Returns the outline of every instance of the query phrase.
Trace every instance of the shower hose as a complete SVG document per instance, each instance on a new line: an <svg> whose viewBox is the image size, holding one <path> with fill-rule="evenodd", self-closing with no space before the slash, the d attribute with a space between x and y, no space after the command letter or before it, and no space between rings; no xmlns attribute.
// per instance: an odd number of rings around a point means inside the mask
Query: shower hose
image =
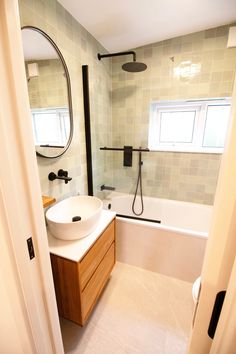
<svg viewBox="0 0 236 354"><path fill-rule="evenodd" d="M142 214L144 210L143 196L142 189L142 167L143 163L142 159L141 150L139 153L138 174L137 182L136 187L136 188L132 205L132 210L135 215L138 216L142 215ZM136 212L135 209L135 205L138 189L139 185L140 187L140 194L141 206L141 210L140 212Z"/></svg>

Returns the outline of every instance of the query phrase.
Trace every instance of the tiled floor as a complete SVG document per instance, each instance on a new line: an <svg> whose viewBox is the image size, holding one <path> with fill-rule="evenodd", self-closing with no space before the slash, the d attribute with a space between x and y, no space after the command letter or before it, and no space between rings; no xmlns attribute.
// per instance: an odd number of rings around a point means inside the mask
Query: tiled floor
<svg viewBox="0 0 236 354"><path fill-rule="evenodd" d="M61 319L61 324L65 353L82 354L185 354L192 317L193 305L191 294L191 288L192 284L125 264L121 263L117 263L113 271L110 279L98 303L86 325L82 328L69 321Z"/></svg>

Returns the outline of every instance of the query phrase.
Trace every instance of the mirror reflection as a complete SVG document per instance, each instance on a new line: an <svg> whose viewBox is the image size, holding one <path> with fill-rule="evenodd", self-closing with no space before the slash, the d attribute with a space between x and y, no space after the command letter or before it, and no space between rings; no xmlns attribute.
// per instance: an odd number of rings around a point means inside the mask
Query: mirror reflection
<svg viewBox="0 0 236 354"><path fill-rule="evenodd" d="M72 138L73 128L71 100L70 80L67 68L63 57L58 48L49 36L42 31L34 27L27 26L22 29L22 35L26 74L28 83L28 89L31 111L36 152L40 156L51 158L60 156L66 151L70 144Z"/></svg>

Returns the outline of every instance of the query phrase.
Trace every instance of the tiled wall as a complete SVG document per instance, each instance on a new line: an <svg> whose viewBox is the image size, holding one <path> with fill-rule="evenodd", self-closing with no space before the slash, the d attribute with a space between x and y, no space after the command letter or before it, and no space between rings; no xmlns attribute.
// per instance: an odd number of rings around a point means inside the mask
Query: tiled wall
<svg viewBox="0 0 236 354"><path fill-rule="evenodd" d="M62 157L54 159L37 158L42 189L42 193L54 196L58 199L79 193L87 193L87 180L82 81L81 65L89 65L90 100L93 159L93 173L95 194L101 196L100 187L103 183L114 185L118 191L134 192L137 175L137 153L134 157L134 164L132 168L122 167L123 157L121 153L99 151L100 146L118 146L129 145L146 147L148 143L149 106L151 101L212 97L231 96L236 66L236 49L226 49L228 27L225 26L172 39L136 49L137 60L145 62L149 68L143 73L126 73L121 70L121 64L132 57L119 57L114 59L111 67L111 60L97 61L97 52L105 53L105 49L55 0L19 0L22 25L30 25L38 27L50 35L62 52L69 70L72 87L72 98L75 130L72 145ZM204 154L155 152L143 155L143 190L145 195L210 204L213 202L221 155ZM49 172L56 171L61 168L68 169L73 180L67 185L60 181L49 182L47 178ZM175 69L185 67L190 63L198 65L200 72L192 77L179 77L173 74ZM111 90L111 74L112 76L112 93Z"/></svg>
<svg viewBox="0 0 236 354"><path fill-rule="evenodd" d="M220 155L212 154L181 153L169 152L158 152L148 153L144 152L142 155L143 166L142 164L142 172L143 194L147 196L179 200L207 204L212 204L216 187L218 172L220 164ZM119 152L113 152L114 166L114 179L113 183L117 191L134 194L135 190L138 173L138 154L134 153L132 167L122 167L123 161L123 154Z"/></svg>
<svg viewBox="0 0 236 354"><path fill-rule="evenodd" d="M133 60L131 56L113 58L112 73L112 117L113 147L128 145L148 147L149 108L152 101L190 99L231 96L236 67L236 49L227 49L228 26L216 28L156 43L135 49L137 56L137 61L145 62L149 68L145 71L140 73L129 73L122 71L121 66L124 62ZM156 197L175 199L186 201L209 204L213 203L219 168L221 155L213 154L181 153L155 152L153 153L143 153L143 189L144 195ZM113 152L114 168L114 179L113 184L118 191L130 192L133 194L137 177L137 152L133 168L122 167L122 154ZM200 70L196 75L176 76L177 72L191 64L192 64Z"/></svg>
<svg viewBox="0 0 236 354"><path fill-rule="evenodd" d="M101 141L95 141L96 132L101 131L99 137L103 144L111 145L111 100L110 96L111 86L111 65L110 61L106 61L101 65L97 58L97 52L105 53L105 49L55 0L19 0L19 6L22 26L29 25L37 27L41 29L49 35L57 45L62 53L67 64L70 76L72 89L72 100L74 119L74 133L71 146L63 156L55 159L37 158L41 184L42 194L53 196L58 200L68 195L87 194L87 181L86 158L83 99L82 78L82 65L88 65L89 69L90 85L90 96L93 143L94 160L93 158L94 176L94 185L100 185L103 178L105 169L112 170L109 166L110 160L103 156L99 158L97 146ZM57 172L60 168L67 169L73 180L67 184L62 181L56 180L52 182L48 181L48 175L50 171Z"/></svg>
<svg viewBox="0 0 236 354"><path fill-rule="evenodd" d="M30 61L25 64L35 63L38 64L38 76L32 77L28 82L28 90L31 108L39 108L68 107L67 89L66 80L64 73L64 69L60 60L58 59L52 59L48 60Z"/></svg>

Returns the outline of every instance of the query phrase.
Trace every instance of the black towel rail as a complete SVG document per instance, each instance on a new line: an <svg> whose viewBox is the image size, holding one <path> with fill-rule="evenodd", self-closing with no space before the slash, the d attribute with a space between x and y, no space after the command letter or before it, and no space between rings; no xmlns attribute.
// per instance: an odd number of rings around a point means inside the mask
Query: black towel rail
<svg viewBox="0 0 236 354"><path fill-rule="evenodd" d="M124 148L120 148L104 147L100 147L100 150L119 151L124 151ZM141 152L149 152L151 151L147 148L132 148L132 151Z"/></svg>

